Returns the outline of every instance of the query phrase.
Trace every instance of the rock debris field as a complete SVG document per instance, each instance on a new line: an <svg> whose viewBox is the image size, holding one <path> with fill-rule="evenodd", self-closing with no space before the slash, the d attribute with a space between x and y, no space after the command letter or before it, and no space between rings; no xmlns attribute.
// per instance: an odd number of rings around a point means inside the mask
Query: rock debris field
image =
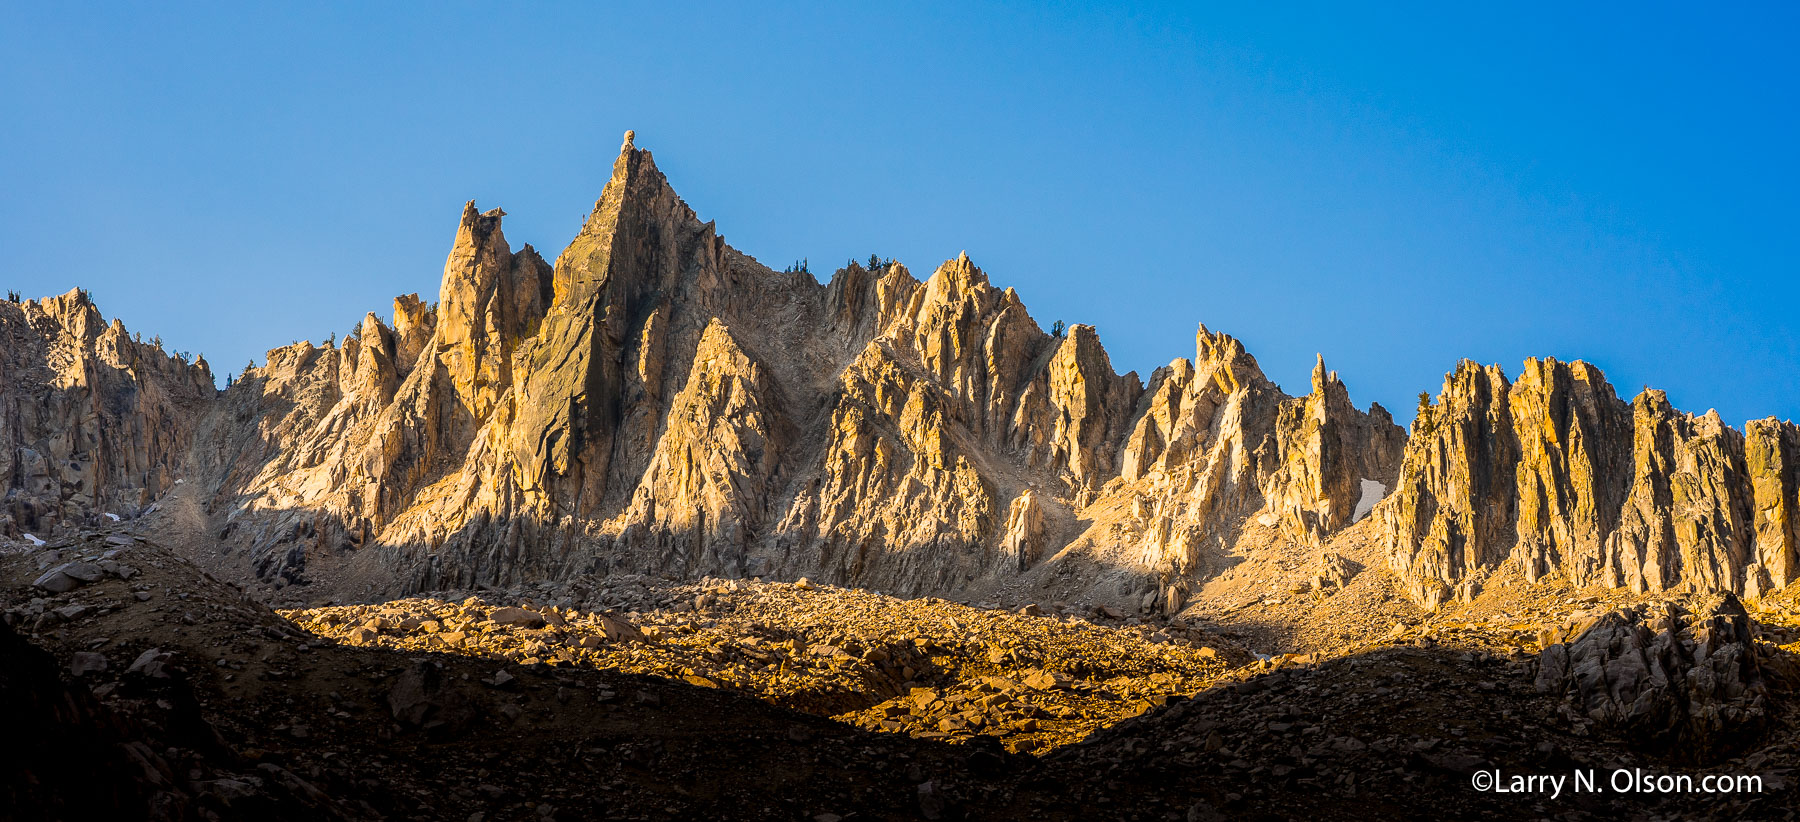
<svg viewBox="0 0 1800 822"><path fill-rule="evenodd" d="M711 579L681 584L634 576L476 595L460 592L379 603L280 612L305 629L344 644L489 657L527 665L576 666L666 677L702 687L738 690L784 707L835 718L866 729L958 742L992 736L1011 751L1041 753L1078 741L1095 730L1194 694L1225 677L1250 654L1223 648L1218 638L1178 623L1130 624L1091 610L1088 616L1055 613L1072 607L1028 606L1019 613L930 599L904 600L871 592L812 584Z"/></svg>

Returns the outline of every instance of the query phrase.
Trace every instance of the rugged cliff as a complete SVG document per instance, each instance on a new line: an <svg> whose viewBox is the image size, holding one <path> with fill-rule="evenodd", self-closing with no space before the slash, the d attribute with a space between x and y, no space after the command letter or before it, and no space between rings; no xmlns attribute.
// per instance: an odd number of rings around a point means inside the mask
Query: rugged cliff
<svg viewBox="0 0 1800 822"><path fill-rule="evenodd" d="M1771 419L1752 422L1743 433L1724 425L1714 413L1696 417L1672 409L1661 391L1647 390L1629 404L1621 400L1591 364L1528 359L1518 382L1510 382L1500 368L1465 362L1449 375L1435 404L1421 402L1393 500L1380 509L1394 568L1417 600L1434 606L1453 596L1472 597L1485 574L1509 559L1532 581L1556 574L1572 584L1626 587L1639 592L1685 589L1759 595L1793 582L1795 554L1796 425Z"/></svg>
<svg viewBox="0 0 1800 822"><path fill-rule="evenodd" d="M0 481L5 505L0 506L0 535L24 537L105 517L135 516L180 480L178 469L191 447L194 421L212 405L215 392L207 363L163 352L159 342L145 344L128 333L120 322L107 323L85 293L78 290L60 296L20 302L0 302Z"/></svg>
<svg viewBox="0 0 1800 822"><path fill-rule="evenodd" d="M1266 378L1238 340L1200 328L1194 360L1179 359L1154 374L1121 448L1120 476L1087 514L1095 523L1073 543L1076 548L1114 557L1115 563L1140 568L1161 587L1151 604L1178 611L1187 579L1208 577L1225 568L1240 538L1250 533L1254 542L1283 541L1316 548L1366 514L1395 481L1405 433L1378 404L1365 414L1351 406L1345 385L1319 361L1314 370L1311 394L1291 398Z"/></svg>
<svg viewBox="0 0 1800 822"><path fill-rule="evenodd" d="M1656 391L1625 404L1591 365L1530 360L1516 383L1494 366L1458 365L1435 403L1423 403L1410 438L1378 404L1363 412L1321 358L1305 395L1286 395L1234 338L1200 327L1195 352L1142 379L1115 371L1093 327L1045 333L1012 289L997 289L965 253L920 280L898 262L849 263L823 284L804 271L775 272L732 248L688 207L629 133L593 211L552 265L528 245L513 251L499 211L464 206L435 302L403 295L387 320L369 313L341 343L287 345L217 395L205 368L128 339L79 294L1 307L0 441L8 535L110 513L152 515L140 527L173 533L216 569L267 583L365 597L622 570L684 577L801 576L919 595L1038 583L1096 564L1108 587L1148 608L1179 610L1193 583L1222 572L1246 546L1292 545L1347 576L1334 544L1350 529L1381 542L1403 587L1426 606L1473 594L1490 571L1511 561L1527 576L1654 591L1684 585L1757 596L1794 577L1800 430L1770 419L1736 430L1674 411Z"/></svg>

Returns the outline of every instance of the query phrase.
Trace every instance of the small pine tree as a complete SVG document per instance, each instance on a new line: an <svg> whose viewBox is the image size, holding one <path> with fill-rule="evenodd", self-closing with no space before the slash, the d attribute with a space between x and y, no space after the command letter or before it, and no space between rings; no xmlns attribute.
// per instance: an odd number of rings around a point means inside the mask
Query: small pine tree
<svg viewBox="0 0 1800 822"><path fill-rule="evenodd" d="M1413 425L1413 433L1418 434L1430 434L1434 426L1431 398L1428 392L1421 391L1418 397L1418 404Z"/></svg>
<svg viewBox="0 0 1800 822"><path fill-rule="evenodd" d="M1066 329L1065 322L1059 319L1053 323L1052 333L1053 337L1059 338L1063 337Z"/></svg>

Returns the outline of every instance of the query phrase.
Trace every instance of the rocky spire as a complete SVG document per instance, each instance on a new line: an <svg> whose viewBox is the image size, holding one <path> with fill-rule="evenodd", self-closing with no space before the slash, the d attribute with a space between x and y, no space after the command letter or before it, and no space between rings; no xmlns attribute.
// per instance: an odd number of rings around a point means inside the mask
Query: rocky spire
<svg viewBox="0 0 1800 822"><path fill-rule="evenodd" d="M511 363L513 348L531 333L545 309L543 287L549 273L540 258L528 248L514 256L501 231L502 209L478 213L472 200L466 204L453 247L444 269L436 327L437 351L457 395L474 418L484 419L512 384Z"/></svg>
<svg viewBox="0 0 1800 822"><path fill-rule="evenodd" d="M713 317L703 332L684 386L675 397L665 427L627 509L616 522L616 549L648 563L692 573L743 574L746 550L754 535L764 529L772 495L770 486L792 435L772 396L775 390L767 371L742 350L725 324Z"/></svg>

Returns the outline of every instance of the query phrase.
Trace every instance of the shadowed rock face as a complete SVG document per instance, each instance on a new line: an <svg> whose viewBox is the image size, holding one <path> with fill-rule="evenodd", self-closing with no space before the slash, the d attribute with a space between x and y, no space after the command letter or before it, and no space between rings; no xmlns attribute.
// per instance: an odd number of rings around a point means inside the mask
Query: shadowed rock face
<svg viewBox="0 0 1800 822"><path fill-rule="evenodd" d="M0 301L0 496L0 536L42 532L109 514L134 516L174 485L193 438L194 421L210 407L215 395L211 374L203 358L191 362L133 338L117 320L108 325L84 291L75 290L61 296L15 303Z"/></svg>
<svg viewBox="0 0 1800 822"><path fill-rule="evenodd" d="M730 247L677 196L648 153L626 141L594 210L552 266L528 245L514 252L502 232L503 211L464 206L435 304L410 294L395 300L391 323L370 313L341 344L284 346L216 397L203 362L187 366L108 328L80 294L0 309L0 332L14 342L0 358L0 439L9 535L118 507L130 515L163 499L154 527L186 531L229 572L365 596L617 570L680 575L805 576L905 593L944 593L1032 574L1044 564L1088 557L1155 585L1157 607L1180 608L1189 580L1218 572L1240 539L1322 548L1364 517L1412 597L1430 606L1474 589L1487 570L1512 560L1528 574L1649 590L1685 585L1754 594L1786 585L1795 573L1800 434L1790 423L1754 422L1745 433L1676 412L1654 391L1626 405L1588 364L1530 361L1516 383L1495 367L1459 364L1436 403L1423 405L1411 439L1379 405L1362 412L1321 359L1305 396L1284 394L1234 338L1200 328L1195 353L1150 375L1116 374L1093 327L1046 334L1011 289L997 289L965 253L920 280L899 263L848 264L823 285L805 272L774 272Z"/></svg>
<svg viewBox="0 0 1800 822"><path fill-rule="evenodd" d="M1728 597L1704 617L1687 614L1671 602L1593 616L1567 627L1544 648L1539 661L1536 683L1538 691L1565 696L1564 711L1574 718L1595 722L1646 745L1682 746L1696 758L1735 748L1761 731L1767 712L1767 686L1757 661L1747 613L1734 597Z"/></svg>

